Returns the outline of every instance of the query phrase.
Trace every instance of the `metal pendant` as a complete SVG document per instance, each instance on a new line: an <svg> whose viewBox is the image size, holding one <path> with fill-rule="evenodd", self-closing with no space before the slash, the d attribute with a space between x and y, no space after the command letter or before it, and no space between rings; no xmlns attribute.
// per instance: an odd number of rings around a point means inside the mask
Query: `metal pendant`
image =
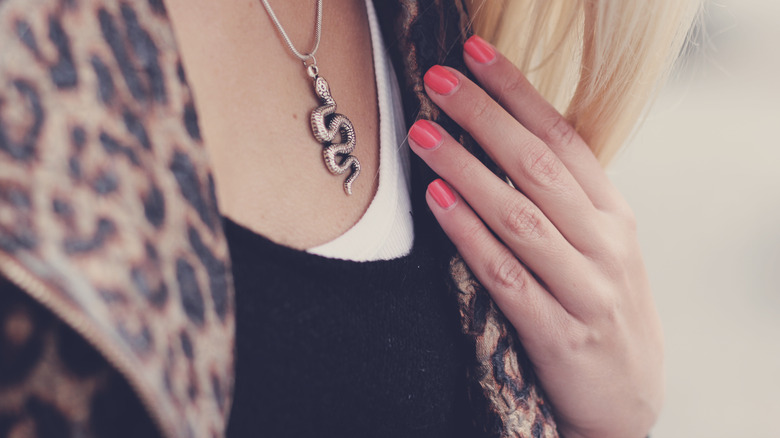
<svg viewBox="0 0 780 438"><path fill-rule="evenodd" d="M359 175L361 166L357 158L351 154L356 146L355 130L350 120L342 114L336 113L336 102L331 96L328 83L323 77L319 76L315 64L307 68L309 74L314 80L314 90L322 105L312 111L310 119L312 132L316 140L323 144L323 155L325 166L334 175L341 175L351 169L351 173L344 182L344 189L347 195L352 195L352 184ZM340 143L332 143L338 133L340 136Z"/></svg>

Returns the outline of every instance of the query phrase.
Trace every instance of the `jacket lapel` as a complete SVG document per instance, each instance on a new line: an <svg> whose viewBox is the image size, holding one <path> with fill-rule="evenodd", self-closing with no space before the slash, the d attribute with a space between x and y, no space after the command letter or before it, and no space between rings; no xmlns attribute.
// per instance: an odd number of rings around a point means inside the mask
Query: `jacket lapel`
<svg viewBox="0 0 780 438"><path fill-rule="evenodd" d="M121 2L114 0L6 0L0 3L0 258L0 272L90 341L109 362L123 373L161 429L169 437L209 437L222 435L231 398L234 324L230 270L205 152L201 143L191 96L185 81L171 28L161 1Z"/></svg>

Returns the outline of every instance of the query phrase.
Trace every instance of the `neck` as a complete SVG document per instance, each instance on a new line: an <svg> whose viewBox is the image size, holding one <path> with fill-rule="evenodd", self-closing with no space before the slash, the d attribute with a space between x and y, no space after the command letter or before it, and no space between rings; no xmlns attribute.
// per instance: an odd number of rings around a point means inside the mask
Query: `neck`
<svg viewBox="0 0 780 438"><path fill-rule="evenodd" d="M345 196L343 184L347 175L333 176L323 163L323 146L313 137L309 119L311 111L321 105L313 90L313 83L299 59L290 51L259 0L247 2L214 2L210 0L167 0L168 10L180 48L183 63L194 95L203 137L212 162L220 208L225 216L277 242L299 249L315 246L337 237L359 220L375 194L378 168L378 115L371 43L364 0L334 0L324 4L321 42L317 54L319 71L328 81L339 111L351 120L356 132L357 144L354 154L361 162L361 175L355 182L352 196ZM313 47L317 0L285 0L270 3L296 48L306 51Z"/></svg>

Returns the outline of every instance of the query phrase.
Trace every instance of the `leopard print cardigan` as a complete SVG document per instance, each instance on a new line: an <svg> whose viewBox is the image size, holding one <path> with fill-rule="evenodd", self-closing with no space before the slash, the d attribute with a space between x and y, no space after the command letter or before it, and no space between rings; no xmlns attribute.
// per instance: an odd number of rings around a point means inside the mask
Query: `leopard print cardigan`
<svg viewBox="0 0 780 438"><path fill-rule="evenodd" d="M234 312L231 271L207 157L202 144L192 98L163 0L0 0L0 437L223 437L230 408L233 383ZM447 259L453 296L459 303L463 332L475 352L470 374L470 394L477 422L484 437L557 437L554 420L514 331L453 249ZM463 0L398 0L376 2L386 39L404 90L404 103L410 123L418 118L436 119L488 165L493 165L477 145L429 101L422 88L422 72L439 62L465 71L461 48L470 28ZM418 187L434 178L428 169L414 176ZM415 201L417 211L426 211L419 196Z"/></svg>

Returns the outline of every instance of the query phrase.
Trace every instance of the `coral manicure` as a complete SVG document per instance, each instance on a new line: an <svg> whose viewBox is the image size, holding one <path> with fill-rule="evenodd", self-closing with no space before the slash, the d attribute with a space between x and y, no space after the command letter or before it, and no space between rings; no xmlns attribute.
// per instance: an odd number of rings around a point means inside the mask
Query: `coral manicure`
<svg viewBox="0 0 780 438"><path fill-rule="evenodd" d="M435 65L428 70L424 76L424 81L426 85L436 93L444 95L448 94L453 91L458 84L458 78L452 73L450 71L439 65Z"/></svg>
<svg viewBox="0 0 780 438"><path fill-rule="evenodd" d="M442 137L438 130L431 123L426 120L417 120L412 126L409 132L409 136L412 141L421 147L428 150L433 149L440 145L442 141Z"/></svg>
<svg viewBox="0 0 780 438"><path fill-rule="evenodd" d="M493 47L483 39L476 35L474 35L465 42L464 47L467 54L479 63L486 64L496 59L496 53Z"/></svg>
<svg viewBox="0 0 780 438"><path fill-rule="evenodd" d="M440 207L446 210L452 207L456 203L457 199L452 191L444 181L440 179L437 179L428 185L428 191L436 203Z"/></svg>

